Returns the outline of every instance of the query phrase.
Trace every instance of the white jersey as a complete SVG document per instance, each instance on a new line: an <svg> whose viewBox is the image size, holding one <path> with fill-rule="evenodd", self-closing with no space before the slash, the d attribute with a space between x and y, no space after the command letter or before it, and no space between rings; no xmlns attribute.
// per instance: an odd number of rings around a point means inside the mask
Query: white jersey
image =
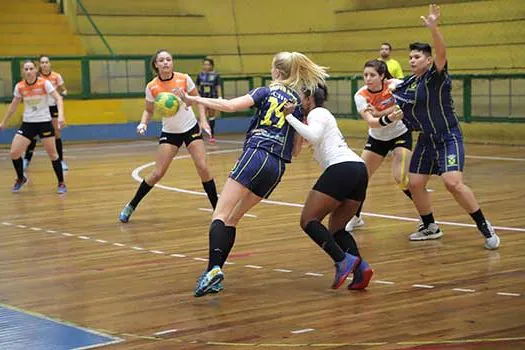
<svg viewBox="0 0 525 350"><path fill-rule="evenodd" d="M195 84L189 75L180 73L174 73L173 77L169 80L164 81L157 77L147 84L145 91L145 99L150 102L154 102L157 95L162 92L171 92L176 88L181 88L188 92L190 92L195 89ZM162 119L162 131L168 133L174 133L178 134L186 132L193 128L197 122L196 116L190 106L186 110L182 105L174 116L173 116Z"/></svg>
<svg viewBox="0 0 525 350"><path fill-rule="evenodd" d="M314 157L323 169L325 169L332 165L348 161L353 162L358 162L365 163L362 159L348 147L344 138L337 125L337 121L330 111L322 107L317 107L309 112L307 119L307 125L290 115L286 116L286 119L298 133L314 146Z"/></svg>
<svg viewBox="0 0 525 350"><path fill-rule="evenodd" d="M55 89L49 81L39 77L33 84L29 84L24 80L16 84L14 91L14 96L22 99L24 104L23 121L27 123L47 122L52 120L49 108L49 103L50 95Z"/></svg>
<svg viewBox="0 0 525 350"><path fill-rule="evenodd" d="M377 111L381 111L395 105L395 101L390 88L388 84L398 84L401 80L394 79L383 83L383 89L378 92L372 92L365 86L358 90L354 97L354 99L357 109L360 113L366 109L368 104L370 104L375 107ZM389 141L402 135L408 131L408 129L402 121L398 120L388 125L376 128L369 128L368 134L374 139L384 141Z"/></svg>

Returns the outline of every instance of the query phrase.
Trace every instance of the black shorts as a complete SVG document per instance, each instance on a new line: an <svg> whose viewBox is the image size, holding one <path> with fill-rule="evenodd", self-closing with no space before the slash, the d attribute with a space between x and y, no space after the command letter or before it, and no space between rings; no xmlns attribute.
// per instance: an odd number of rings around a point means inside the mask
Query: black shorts
<svg viewBox="0 0 525 350"><path fill-rule="evenodd" d="M378 140L370 136L369 136L366 144L364 149L385 157L388 153L398 147L402 147L412 151L412 134L409 130L407 132L391 140L387 141Z"/></svg>
<svg viewBox="0 0 525 350"><path fill-rule="evenodd" d="M348 161L348 162L337 163L328 167L319 178L313 188L315 190L325 194L339 201L349 199L361 202L365 200L368 182L368 175L365 163Z"/></svg>
<svg viewBox="0 0 525 350"><path fill-rule="evenodd" d="M52 118L58 118L58 109L57 105L53 105L55 106L49 106L49 110Z"/></svg>
<svg viewBox="0 0 525 350"><path fill-rule="evenodd" d="M46 122L39 122L33 123L23 122L17 132L18 134L27 138L32 141L37 135L41 139L55 136L54 128L51 121Z"/></svg>
<svg viewBox="0 0 525 350"><path fill-rule="evenodd" d="M202 139L202 136L199 124L197 122L194 127L188 131L183 133L172 133L162 132L159 139L159 144L167 143L173 145L177 147L181 147L184 142L186 147L192 142L199 139Z"/></svg>

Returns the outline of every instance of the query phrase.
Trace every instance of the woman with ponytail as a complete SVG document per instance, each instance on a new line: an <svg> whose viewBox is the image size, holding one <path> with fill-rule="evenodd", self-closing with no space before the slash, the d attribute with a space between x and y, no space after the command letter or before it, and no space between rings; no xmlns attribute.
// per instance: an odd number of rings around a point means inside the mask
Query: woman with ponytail
<svg viewBox="0 0 525 350"><path fill-rule="evenodd" d="M353 97L358 111L363 119L369 126L368 139L361 155L367 166L369 179L373 175L383 162L390 151L393 157L392 166L392 173L394 180L407 197L411 198L411 194L408 188L408 168L412 153L412 135L401 119L403 114L396 114L399 119L394 119L391 114L398 109L391 88L402 81L393 78L388 71L386 64L382 61L376 59L365 62L363 76L365 84ZM347 231L351 232L357 227L362 226L364 222L360 215L362 204L356 214L348 223L346 227Z"/></svg>
<svg viewBox="0 0 525 350"><path fill-rule="evenodd" d="M268 198L278 185L284 173L286 164L291 162L292 155L296 156L300 150L302 140L286 120L283 108L286 103L290 102L297 105L291 114L299 121L303 121L303 113L299 103L299 96L297 92L304 88L311 89L324 82L327 76L326 68L316 64L303 54L296 52L280 52L273 58L271 72L273 80L269 87L260 87L252 90L246 95L231 99L213 99L187 95L182 89L175 92L188 105L195 103L224 112L242 111L254 106L256 110L246 136L243 152L230 174L221 193L217 206L213 214L209 232L209 254L208 267L198 279L194 295L197 297L222 290L221 282L224 278L222 268L234 244L237 224L244 214L264 198Z"/></svg>

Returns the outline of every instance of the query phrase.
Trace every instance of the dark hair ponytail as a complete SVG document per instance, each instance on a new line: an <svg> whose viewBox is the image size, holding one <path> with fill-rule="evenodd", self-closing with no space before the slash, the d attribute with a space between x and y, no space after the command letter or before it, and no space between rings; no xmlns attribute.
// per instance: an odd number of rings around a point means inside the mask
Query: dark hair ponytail
<svg viewBox="0 0 525 350"><path fill-rule="evenodd" d="M323 103L328 100L328 93L327 86L323 84L318 84L314 91L306 90L304 93L306 97L308 97L313 96L315 105L317 107L321 107L325 104Z"/></svg>

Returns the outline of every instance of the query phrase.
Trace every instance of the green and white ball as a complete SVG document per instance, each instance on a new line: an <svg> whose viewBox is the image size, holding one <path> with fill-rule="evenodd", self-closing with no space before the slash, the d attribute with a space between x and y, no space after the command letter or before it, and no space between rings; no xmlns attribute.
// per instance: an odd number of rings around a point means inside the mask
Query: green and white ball
<svg viewBox="0 0 525 350"><path fill-rule="evenodd" d="M167 92L162 92L157 95L154 104L156 113L161 117L165 118L174 116L178 112L180 105L178 100L174 94Z"/></svg>

